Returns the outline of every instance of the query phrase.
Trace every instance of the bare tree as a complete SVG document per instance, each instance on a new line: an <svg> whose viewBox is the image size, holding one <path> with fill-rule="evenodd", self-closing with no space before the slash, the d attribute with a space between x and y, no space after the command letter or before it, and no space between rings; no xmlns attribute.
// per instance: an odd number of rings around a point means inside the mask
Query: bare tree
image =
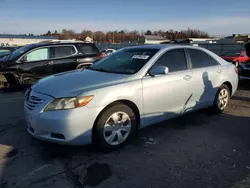
<svg viewBox="0 0 250 188"><path fill-rule="evenodd" d="M148 29L146 33L143 31L140 32L136 30L130 31L126 30L114 31L102 32L104 31L98 31L94 32L89 30L84 30L80 33L76 33L72 30L63 29L59 34L56 29L53 34L49 31L42 35L50 35L55 36L59 39L73 39L84 40L88 36L94 39L94 41L99 42L115 42L117 43L131 41L138 41L139 38L145 34L152 35L152 34L162 36L167 38L171 40L173 40L181 38L207 38L210 36L205 32L200 30L188 28L184 30L179 31L171 29L167 31L159 30L153 31L149 30Z"/></svg>
<svg viewBox="0 0 250 188"><path fill-rule="evenodd" d="M152 34L151 30L146 30L148 31L144 34L147 35L152 35Z"/></svg>

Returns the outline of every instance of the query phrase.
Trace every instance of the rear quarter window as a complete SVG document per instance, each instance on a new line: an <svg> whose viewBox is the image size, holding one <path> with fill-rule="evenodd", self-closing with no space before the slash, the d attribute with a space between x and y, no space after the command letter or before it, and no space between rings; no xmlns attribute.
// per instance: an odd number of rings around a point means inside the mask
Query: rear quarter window
<svg viewBox="0 0 250 188"><path fill-rule="evenodd" d="M198 68L210 67L211 66L219 65L219 63L212 57L203 51L195 49L188 49L189 55L191 59L192 65L192 67L193 69Z"/></svg>
<svg viewBox="0 0 250 188"><path fill-rule="evenodd" d="M75 48L72 46L59 46L55 47L51 47L51 57L54 58L61 58L65 57L70 56L76 53Z"/></svg>
<svg viewBox="0 0 250 188"><path fill-rule="evenodd" d="M80 44L79 47L79 51L84 54L99 54L100 52L98 48L93 44Z"/></svg>

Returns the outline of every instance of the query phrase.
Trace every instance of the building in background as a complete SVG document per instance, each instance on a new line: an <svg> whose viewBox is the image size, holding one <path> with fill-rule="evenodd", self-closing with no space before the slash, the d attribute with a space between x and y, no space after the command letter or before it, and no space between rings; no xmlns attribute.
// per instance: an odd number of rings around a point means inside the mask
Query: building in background
<svg viewBox="0 0 250 188"><path fill-rule="evenodd" d="M182 39L177 39L173 42L179 43L192 44L198 44L211 43L209 44L218 43L216 42L220 39L216 38L180 38Z"/></svg>
<svg viewBox="0 0 250 188"><path fill-rule="evenodd" d="M16 35L0 34L0 46L23 46L27 44L36 43L51 40L56 39L56 37L52 36L42 36L24 35Z"/></svg>
<svg viewBox="0 0 250 188"><path fill-rule="evenodd" d="M138 42L141 44L159 44L165 42L170 42L170 40L164 37L156 35L143 35L141 38L140 37Z"/></svg>
<svg viewBox="0 0 250 188"><path fill-rule="evenodd" d="M93 39L91 37L87 36L84 41L84 42L93 43Z"/></svg>
<svg viewBox="0 0 250 188"><path fill-rule="evenodd" d="M230 36L227 36L223 38L218 41L220 43L245 43L249 41L250 39L250 34L234 34Z"/></svg>

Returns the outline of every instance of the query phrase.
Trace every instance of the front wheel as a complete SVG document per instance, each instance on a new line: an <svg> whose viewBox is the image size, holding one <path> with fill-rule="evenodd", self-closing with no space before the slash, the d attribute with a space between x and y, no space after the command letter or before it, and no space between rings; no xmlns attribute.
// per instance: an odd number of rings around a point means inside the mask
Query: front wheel
<svg viewBox="0 0 250 188"><path fill-rule="evenodd" d="M136 131L136 118L134 113L132 109L126 105L122 104L119 103L107 109L102 113L98 119L94 128L94 142L101 147L106 150L114 150L119 148L123 146L132 139L134 138Z"/></svg>
<svg viewBox="0 0 250 188"><path fill-rule="evenodd" d="M213 108L214 112L218 113L222 113L224 111L228 104L230 96L230 91L227 85L223 84L219 89L218 93L217 93L214 101Z"/></svg>

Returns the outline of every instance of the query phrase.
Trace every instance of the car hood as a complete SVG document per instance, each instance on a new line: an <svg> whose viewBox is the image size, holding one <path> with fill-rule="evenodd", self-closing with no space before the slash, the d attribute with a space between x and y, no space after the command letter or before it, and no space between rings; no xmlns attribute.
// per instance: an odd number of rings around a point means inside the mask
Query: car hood
<svg viewBox="0 0 250 188"><path fill-rule="evenodd" d="M56 98L77 96L83 92L86 91L97 88L111 85L123 82L127 77L128 79L128 75L121 74L117 74L101 72L85 69L83 70L77 70L65 72L49 76L42 79L32 86L32 89L37 92L52 96Z"/></svg>
<svg viewBox="0 0 250 188"><path fill-rule="evenodd" d="M222 56L223 59L230 60L237 59L239 57L235 56Z"/></svg>

